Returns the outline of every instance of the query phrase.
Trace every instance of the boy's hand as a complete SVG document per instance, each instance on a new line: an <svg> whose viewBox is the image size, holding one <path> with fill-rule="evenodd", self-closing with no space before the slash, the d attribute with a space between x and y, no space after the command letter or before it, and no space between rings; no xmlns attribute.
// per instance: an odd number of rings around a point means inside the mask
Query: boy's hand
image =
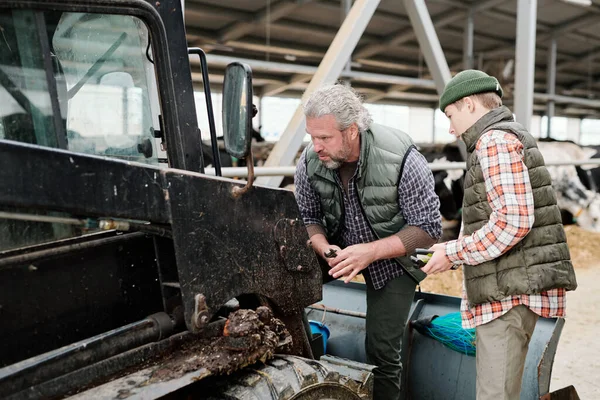
<svg viewBox="0 0 600 400"><path fill-rule="evenodd" d="M421 270L429 275L444 272L452 268L453 264L450 262L446 256L445 249L445 243L439 243L434 245L429 249L433 254L431 258L427 263Z"/></svg>

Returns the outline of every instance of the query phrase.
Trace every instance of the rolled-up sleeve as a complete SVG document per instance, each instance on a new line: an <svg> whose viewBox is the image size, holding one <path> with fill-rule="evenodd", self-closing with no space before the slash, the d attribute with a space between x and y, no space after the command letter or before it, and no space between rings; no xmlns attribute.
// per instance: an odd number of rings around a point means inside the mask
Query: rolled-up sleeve
<svg viewBox="0 0 600 400"><path fill-rule="evenodd" d="M313 225L318 225L323 228L323 215L319 196L308 180L305 157L305 152L303 152L299 160L294 178L295 188L295 196L303 221L306 226Z"/></svg>

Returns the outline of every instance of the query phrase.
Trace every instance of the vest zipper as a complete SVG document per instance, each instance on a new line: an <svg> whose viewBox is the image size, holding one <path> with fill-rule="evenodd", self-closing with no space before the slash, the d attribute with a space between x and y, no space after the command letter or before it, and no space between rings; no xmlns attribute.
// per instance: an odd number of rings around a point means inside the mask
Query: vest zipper
<svg viewBox="0 0 600 400"><path fill-rule="evenodd" d="M363 206L361 196L360 196L357 188L354 188L357 190L357 194L359 198L359 202L358 202L362 212L369 227L375 236L378 240L382 240L381 239L377 233L373 228L371 223L368 218ZM394 262L395 260L400 266L404 272L408 274L411 279L419 286L419 291L420 289L420 281L401 264L403 263L399 262L396 258L394 258Z"/></svg>

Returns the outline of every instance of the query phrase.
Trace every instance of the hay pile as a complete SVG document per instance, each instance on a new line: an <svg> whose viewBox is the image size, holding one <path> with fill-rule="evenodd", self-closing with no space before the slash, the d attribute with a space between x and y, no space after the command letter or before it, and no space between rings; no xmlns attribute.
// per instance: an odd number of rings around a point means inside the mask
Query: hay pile
<svg viewBox="0 0 600 400"><path fill-rule="evenodd" d="M461 268L458 270L453 270L443 273L429 276L421 282L421 291L456 296L461 296L463 276Z"/></svg>
<svg viewBox="0 0 600 400"><path fill-rule="evenodd" d="M565 226L565 230L573 264L576 269L580 269L599 266L600 264L600 233L586 231L575 225Z"/></svg>
<svg viewBox="0 0 600 400"><path fill-rule="evenodd" d="M421 282L421 291L457 296L461 296L463 274L461 270L455 270L453 271L449 271L445 273L427 277L424 281ZM360 274L353 279L354 282L358 282L365 283L363 276Z"/></svg>

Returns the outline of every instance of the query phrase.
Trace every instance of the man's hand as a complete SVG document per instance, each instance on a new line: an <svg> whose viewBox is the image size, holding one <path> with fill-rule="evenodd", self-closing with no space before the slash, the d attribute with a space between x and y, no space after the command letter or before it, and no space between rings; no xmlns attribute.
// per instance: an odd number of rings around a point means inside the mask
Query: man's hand
<svg viewBox="0 0 600 400"><path fill-rule="evenodd" d="M446 256L445 249L445 243L439 243L434 245L429 249L433 254L431 258L427 263L421 270L429 275L444 272L452 268L453 264L450 262Z"/></svg>
<svg viewBox="0 0 600 400"><path fill-rule="evenodd" d="M341 247L329 243L325 236L321 234L314 234L306 244L313 249L318 256L322 258L328 263L331 259L326 257L326 254L330 252L332 248L338 255L341 250Z"/></svg>
<svg viewBox="0 0 600 400"><path fill-rule="evenodd" d="M333 245L327 245L327 246L323 248L322 247L319 255L329 264L329 262L336 256L332 257L328 255L333 251L333 253L338 254L341 252L341 248L339 246Z"/></svg>
<svg viewBox="0 0 600 400"><path fill-rule="evenodd" d="M351 281L358 273L367 267L376 260L375 249L373 243L364 243L351 246L337 252L337 257L328 260L329 266L332 267L328 273L335 278L344 277L344 282L347 283Z"/></svg>

